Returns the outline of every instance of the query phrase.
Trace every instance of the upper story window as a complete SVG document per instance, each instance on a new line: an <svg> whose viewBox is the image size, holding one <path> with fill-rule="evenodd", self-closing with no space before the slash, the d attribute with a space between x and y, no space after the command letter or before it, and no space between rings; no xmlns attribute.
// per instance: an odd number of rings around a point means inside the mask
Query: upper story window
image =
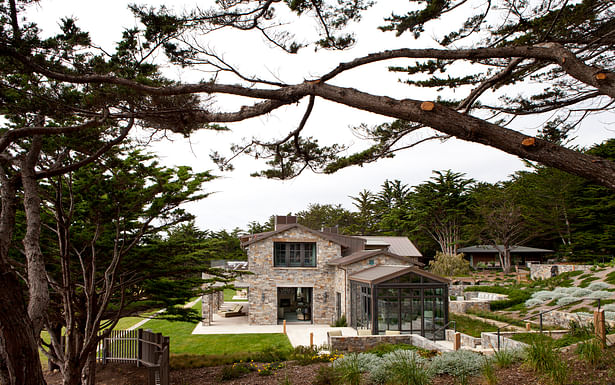
<svg viewBox="0 0 615 385"><path fill-rule="evenodd" d="M278 242L274 242L274 266L279 267L316 267L316 243L304 243Z"/></svg>

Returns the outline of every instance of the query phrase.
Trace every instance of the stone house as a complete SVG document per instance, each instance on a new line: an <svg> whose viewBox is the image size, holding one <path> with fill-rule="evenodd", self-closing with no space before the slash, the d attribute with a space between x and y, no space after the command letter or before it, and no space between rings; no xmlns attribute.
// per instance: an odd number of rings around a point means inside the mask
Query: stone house
<svg viewBox="0 0 615 385"><path fill-rule="evenodd" d="M431 285L438 288L438 304L424 302L423 291L415 290L415 333L419 324L422 332L424 324L435 325L443 324L448 318L448 280L433 275L421 269L421 254L407 237L363 236L347 236L331 231L319 231L311 229L296 222L296 217L277 217L274 231L241 237L242 246L248 251L248 269L252 274L243 276L236 286L248 288L247 316L250 324L277 324L283 321L322 324L330 324L344 315L352 327L371 329L374 335L391 329L410 333L411 325L404 321L404 312L411 309L403 306L412 295L410 289ZM370 292L369 296L352 293L352 287L359 291ZM425 314L432 317L432 321L423 321ZM434 291L425 294L428 302ZM438 322L433 322L437 306ZM387 292L377 289L379 285L386 288Z"/></svg>

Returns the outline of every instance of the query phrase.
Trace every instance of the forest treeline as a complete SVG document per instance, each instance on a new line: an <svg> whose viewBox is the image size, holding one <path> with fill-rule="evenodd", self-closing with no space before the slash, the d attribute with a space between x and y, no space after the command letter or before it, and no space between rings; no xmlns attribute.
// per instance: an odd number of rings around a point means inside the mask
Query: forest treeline
<svg viewBox="0 0 615 385"><path fill-rule="evenodd" d="M615 253L615 195L613 191L577 176L549 167L530 165L529 170L516 172L507 179L493 184L474 180L471 176L450 170L435 171L430 179L413 187L400 180L385 180L378 191L364 190L350 194L354 208L349 210L338 204L311 203L306 209L292 213L298 217L298 222L310 228L319 229L337 226L340 233L348 234L408 236L425 256L431 257L437 252L456 253L458 248L476 244L495 244L524 245L555 250L556 257L576 261L609 261ZM609 140L588 150L591 154L615 160L615 140ZM250 222L248 231L254 233L270 230L273 226L273 217L266 223Z"/></svg>

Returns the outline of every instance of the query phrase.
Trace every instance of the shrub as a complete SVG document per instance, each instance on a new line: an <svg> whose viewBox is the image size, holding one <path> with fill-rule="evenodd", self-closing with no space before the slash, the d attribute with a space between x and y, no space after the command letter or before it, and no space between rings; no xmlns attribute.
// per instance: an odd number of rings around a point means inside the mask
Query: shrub
<svg viewBox="0 0 615 385"><path fill-rule="evenodd" d="M335 360L333 363L334 368L339 372L341 383L347 383L351 385L358 385L362 383L363 379L363 373L366 372L376 370L381 364L381 358L373 354L367 353L352 353Z"/></svg>
<svg viewBox="0 0 615 385"><path fill-rule="evenodd" d="M613 292L605 291L599 290L601 291L595 291L591 293L591 297L593 298L597 298L604 299L611 298L615 295L614 294Z"/></svg>
<svg viewBox="0 0 615 385"><path fill-rule="evenodd" d="M481 369L481 372L485 380L485 382L489 385L496 385L497 383L497 379L496 370L491 360L485 359L483 365Z"/></svg>
<svg viewBox="0 0 615 385"><path fill-rule="evenodd" d="M502 349L502 350L494 352L493 362L500 368L507 368L520 361L524 358L524 353L523 349Z"/></svg>
<svg viewBox="0 0 615 385"><path fill-rule="evenodd" d="M542 304L546 301L533 298L532 298L524 302L526 307L534 307Z"/></svg>
<svg viewBox="0 0 615 385"><path fill-rule="evenodd" d="M601 363L603 355L603 351L601 343L597 338L593 338L585 342L580 343L577 347L576 352L581 358L589 363L594 367L596 367Z"/></svg>
<svg viewBox="0 0 615 385"><path fill-rule="evenodd" d="M543 340L539 341L535 340L529 346L526 350L526 357L525 361L527 365L535 371L541 373L547 373L553 368L554 368L559 359L558 355L553 345L553 342L548 340Z"/></svg>
<svg viewBox="0 0 615 385"><path fill-rule="evenodd" d="M338 370L331 366L321 366L318 371L313 381L312 380L312 385L335 385L339 384L341 379L340 374Z"/></svg>
<svg viewBox="0 0 615 385"><path fill-rule="evenodd" d="M607 304L602 307L605 311L614 312L615 310L615 304Z"/></svg>
<svg viewBox="0 0 615 385"><path fill-rule="evenodd" d="M436 374L449 374L462 384L466 384L470 377L479 374L483 365L482 357L480 354L463 350L451 352L446 352L441 355L434 358L431 364L431 370Z"/></svg>
<svg viewBox="0 0 615 385"><path fill-rule="evenodd" d="M557 301L557 305L561 306L566 305L579 301L579 298L574 297L570 296L565 296L567 297L563 297L558 300Z"/></svg>
<svg viewBox="0 0 615 385"><path fill-rule="evenodd" d="M335 321L333 325L330 326L334 327L347 327L347 320L345 314L342 315L342 316Z"/></svg>
<svg viewBox="0 0 615 385"><path fill-rule="evenodd" d="M295 347L293 351L290 356L290 358L296 361L300 365L307 365L312 364L318 362L328 362L332 361L338 357L338 354L321 353L319 348L315 346L311 347L298 345L300 346Z"/></svg>
<svg viewBox="0 0 615 385"><path fill-rule="evenodd" d="M592 282L587 288L590 290L594 291L598 291L610 288L611 286L606 283L602 282Z"/></svg>
<svg viewBox="0 0 615 385"><path fill-rule="evenodd" d="M579 288L574 291L570 294L574 297L578 297L577 298L589 296L592 292L592 290L580 288Z"/></svg>
<svg viewBox="0 0 615 385"><path fill-rule="evenodd" d="M397 350L383 356L383 362L380 367L385 369L385 374L390 378L385 382L397 385L426 385L430 384L432 375L426 364L426 360L421 357L413 351L409 350Z"/></svg>
<svg viewBox="0 0 615 385"><path fill-rule="evenodd" d="M235 363L232 365L223 367L220 375L220 379L224 381L239 378L246 374L250 372L250 370L246 364L240 363Z"/></svg>
<svg viewBox="0 0 615 385"><path fill-rule="evenodd" d="M456 276L466 276L470 274L470 264L468 260L464 259L464 254L458 254L454 255L437 252L433 260L429 262L429 271L438 275L451 277Z"/></svg>

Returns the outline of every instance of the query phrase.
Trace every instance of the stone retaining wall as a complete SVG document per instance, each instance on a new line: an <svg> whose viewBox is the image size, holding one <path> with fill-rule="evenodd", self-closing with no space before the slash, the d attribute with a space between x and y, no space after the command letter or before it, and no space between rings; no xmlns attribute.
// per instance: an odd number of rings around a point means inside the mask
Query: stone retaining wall
<svg viewBox="0 0 615 385"><path fill-rule="evenodd" d="M382 344L408 344L429 350L450 351L450 349L445 349L428 339L419 335L411 334L407 334L403 335L388 335L350 336L330 336L330 351L337 351L358 352L368 350Z"/></svg>
<svg viewBox="0 0 615 385"><path fill-rule="evenodd" d="M473 337L464 333L460 333L461 339L461 347L469 347L473 349L480 345L482 341L481 338ZM454 343L455 335L455 331L450 329L446 329L446 337L445 335L446 340Z"/></svg>
<svg viewBox="0 0 615 385"><path fill-rule="evenodd" d="M468 310L479 311L489 311L490 309L488 301L474 300L470 300L468 301L449 301L449 312L460 313L467 313Z"/></svg>
<svg viewBox="0 0 615 385"><path fill-rule="evenodd" d="M522 349L528 346L528 345L522 342L511 339L506 337L517 333L504 332L500 332L500 349ZM481 332L481 346L488 349L491 348L497 350L498 346L498 337L497 333L485 332Z"/></svg>
<svg viewBox="0 0 615 385"><path fill-rule="evenodd" d="M543 314L543 323L551 324L559 326L564 328L568 328L571 321L577 322L584 326L593 323L593 316L587 316L576 313L572 313L559 311L554 311L547 313ZM610 327L615 327L615 321L605 320L606 324Z"/></svg>
<svg viewBox="0 0 615 385"><path fill-rule="evenodd" d="M594 265L584 265L562 264L529 264L530 270L530 278L535 280L538 279L547 279L564 272L576 271L578 270L583 271L587 271L591 269Z"/></svg>

